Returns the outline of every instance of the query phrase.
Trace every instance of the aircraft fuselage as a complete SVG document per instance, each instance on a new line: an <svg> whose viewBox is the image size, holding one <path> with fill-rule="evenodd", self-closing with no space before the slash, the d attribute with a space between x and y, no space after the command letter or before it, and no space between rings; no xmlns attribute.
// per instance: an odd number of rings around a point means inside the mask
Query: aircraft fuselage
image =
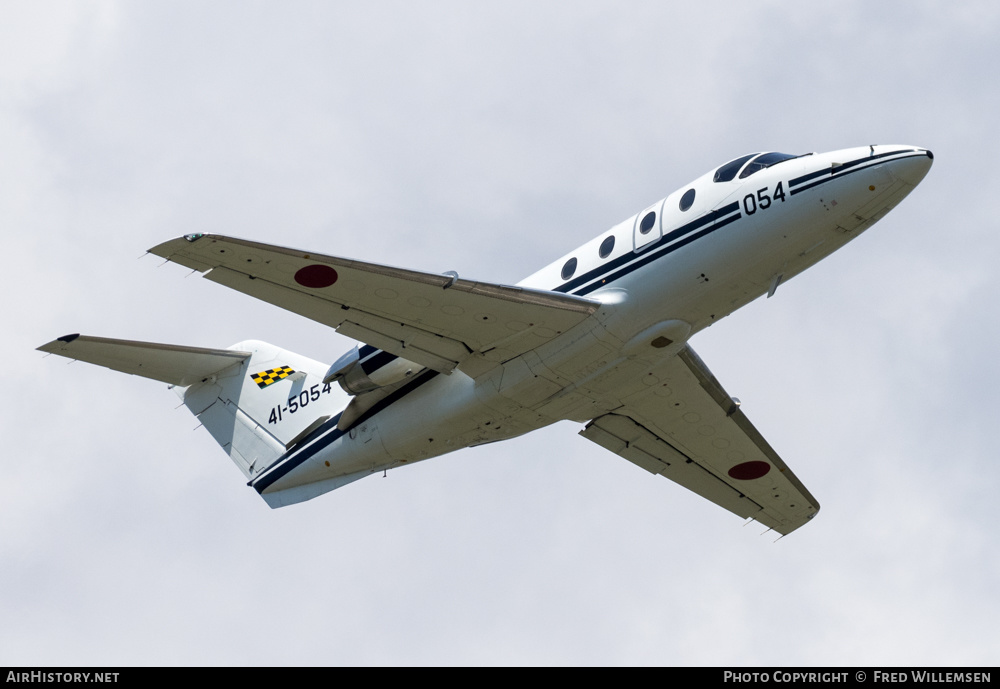
<svg viewBox="0 0 1000 689"><path fill-rule="evenodd" d="M273 507L304 500L364 475L475 445L510 438L564 419L585 422L620 407L622 397L659 382L651 372L665 358L675 356L693 335L762 295L774 293L784 282L847 243L887 213L919 183L931 165L931 152L907 146L868 146L778 160L753 172L737 164L731 179L715 180L727 166L709 172L522 281L519 286L588 297L603 304L593 315L539 347L510 360L474 380L459 369L446 376L427 369L345 430L329 424L250 482Z"/></svg>

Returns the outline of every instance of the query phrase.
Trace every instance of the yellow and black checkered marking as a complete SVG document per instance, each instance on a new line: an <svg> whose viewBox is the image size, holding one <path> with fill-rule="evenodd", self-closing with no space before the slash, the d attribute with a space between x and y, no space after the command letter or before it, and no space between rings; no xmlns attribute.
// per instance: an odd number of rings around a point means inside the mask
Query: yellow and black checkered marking
<svg viewBox="0 0 1000 689"><path fill-rule="evenodd" d="M282 366L262 372L252 374L252 378L258 385L262 389L274 383L287 377L296 372L288 366Z"/></svg>

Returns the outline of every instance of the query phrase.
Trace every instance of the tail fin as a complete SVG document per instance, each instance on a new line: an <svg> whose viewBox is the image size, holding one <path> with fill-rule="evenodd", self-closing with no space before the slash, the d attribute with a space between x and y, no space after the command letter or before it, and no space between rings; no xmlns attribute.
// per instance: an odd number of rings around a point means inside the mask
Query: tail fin
<svg viewBox="0 0 1000 689"><path fill-rule="evenodd" d="M249 480L325 421L342 410L349 398L340 387L322 383L327 366L308 358L260 341L246 341L224 350L199 348L74 335L68 335L42 346L40 350L169 383Z"/></svg>
<svg viewBox="0 0 1000 689"><path fill-rule="evenodd" d="M231 349L249 352L249 356L239 367L225 370L217 376L198 383L178 392L185 404L226 451L249 480L327 420L341 411L350 399L339 386L321 382L329 366L264 342L246 340Z"/></svg>

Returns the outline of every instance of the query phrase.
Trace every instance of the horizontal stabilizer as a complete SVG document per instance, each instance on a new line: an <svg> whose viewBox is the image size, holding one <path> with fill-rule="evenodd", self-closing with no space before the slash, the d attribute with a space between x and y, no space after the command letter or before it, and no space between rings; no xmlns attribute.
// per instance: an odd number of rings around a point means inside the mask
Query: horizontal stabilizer
<svg viewBox="0 0 1000 689"><path fill-rule="evenodd" d="M36 349L42 351L179 386L185 387L204 380L235 364L240 363L252 355L248 352L191 347L86 336L76 334L61 337Z"/></svg>

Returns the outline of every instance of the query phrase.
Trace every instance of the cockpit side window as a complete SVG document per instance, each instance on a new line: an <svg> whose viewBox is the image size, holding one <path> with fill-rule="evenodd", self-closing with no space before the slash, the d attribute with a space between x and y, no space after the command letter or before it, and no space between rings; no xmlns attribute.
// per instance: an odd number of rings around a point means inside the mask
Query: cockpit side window
<svg viewBox="0 0 1000 689"><path fill-rule="evenodd" d="M761 154L747 165L739 176L740 179L744 179L761 170L772 166L784 161L799 157L796 155L773 152Z"/></svg>
<svg viewBox="0 0 1000 689"><path fill-rule="evenodd" d="M718 168L713 178L713 182L727 182L733 180L739 170L743 165L747 161L758 154L754 153L738 158Z"/></svg>

